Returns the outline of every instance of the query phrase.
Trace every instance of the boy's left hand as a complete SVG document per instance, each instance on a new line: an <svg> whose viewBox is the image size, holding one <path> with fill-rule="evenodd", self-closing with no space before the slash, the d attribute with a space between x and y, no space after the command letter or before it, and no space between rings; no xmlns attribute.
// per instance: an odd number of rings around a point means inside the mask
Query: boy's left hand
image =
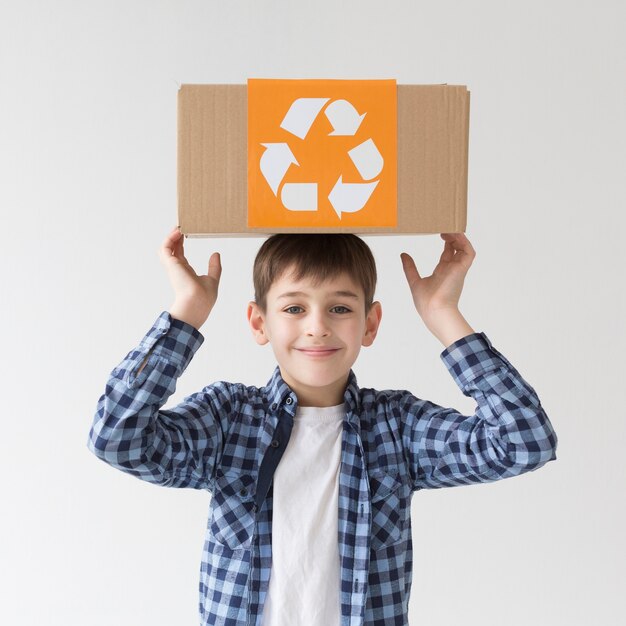
<svg viewBox="0 0 626 626"><path fill-rule="evenodd" d="M413 298L417 311L426 324L443 311L458 311L458 305L464 282L465 277L476 255L476 252L464 233L446 233L440 235L445 242L444 249L439 261L431 276L421 277L411 256L406 253L400 253L403 267Z"/></svg>

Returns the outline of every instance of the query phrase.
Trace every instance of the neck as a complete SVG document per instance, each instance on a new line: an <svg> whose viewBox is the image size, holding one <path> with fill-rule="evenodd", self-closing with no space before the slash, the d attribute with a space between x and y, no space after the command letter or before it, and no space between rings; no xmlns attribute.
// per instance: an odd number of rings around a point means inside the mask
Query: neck
<svg viewBox="0 0 626 626"><path fill-rule="evenodd" d="M296 394L298 401L298 406L304 407L308 406L321 407L327 407L341 405L344 401L344 396L349 375L344 379L323 387L315 387L302 384L292 380L281 371L282 378Z"/></svg>

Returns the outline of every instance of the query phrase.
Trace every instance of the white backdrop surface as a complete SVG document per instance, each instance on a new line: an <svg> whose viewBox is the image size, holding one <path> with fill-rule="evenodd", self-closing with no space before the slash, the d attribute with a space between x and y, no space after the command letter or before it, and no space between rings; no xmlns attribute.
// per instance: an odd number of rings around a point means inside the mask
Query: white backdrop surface
<svg viewBox="0 0 626 626"><path fill-rule="evenodd" d="M0 622L14 626L164 626L197 624L198 572L209 503L208 493L158 488L111 469L88 452L86 441L97 402L109 374L172 301L172 293L156 253L163 238L176 223L176 94L180 83L244 83L248 77L303 78L396 78L399 83L465 83L471 91L468 217L467 235L477 251L459 306L473 329L484 332L536 389L559 437L558 459L538 471L496 483L418 493L413 499L414 577L410 608L410 624L429 626L613 625L624 619L623 595L625 551L624 272L626 93L626 4L616 1L345 2L141 1L25 1L0 4L0 209L2 213L2 430L0 460L4 483L0 524ZM410 389L418 396L471 413L475 403L460 393L439 357L443 348L415 313L398 254L410 251L423 275L431 272L444 245L438 235L365 237L377 258L383 322L374 346L363 349L354 368L361 386ZM218 303L202 330L205 340L166 406L218 379L263 385L275 367L271 348L254 344L244 313L252 295L251 266L262 237L187 240L188 259L202 273L212 251L220 250L224 267Z"/></svg>

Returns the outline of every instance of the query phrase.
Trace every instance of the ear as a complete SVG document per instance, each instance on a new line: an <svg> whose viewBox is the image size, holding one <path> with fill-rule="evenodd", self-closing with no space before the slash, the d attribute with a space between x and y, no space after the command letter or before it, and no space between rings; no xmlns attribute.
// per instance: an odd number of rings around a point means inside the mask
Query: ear
<svg viewBox="0 0 626 626"><path fill-rule="evenodd" d="M374 342L382 317L382 307L379 301L374 301L368 313L366 318L365 331L362 340L362 346L368 347Z"/></svg>
<svg viewBox="0 0 626 626"><path fill-rule="evenodd" d="M270 340L266 335L264 316L256 302L250 301L247 308L247 316L254 338L259 345L265 345Z"/></svg>

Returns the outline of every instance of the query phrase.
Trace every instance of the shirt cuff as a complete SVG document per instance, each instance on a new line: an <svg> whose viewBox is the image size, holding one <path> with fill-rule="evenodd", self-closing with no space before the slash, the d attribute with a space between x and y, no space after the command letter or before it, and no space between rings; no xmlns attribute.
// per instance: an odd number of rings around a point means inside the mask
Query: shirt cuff
<svg viewBox="0 0 626 626"><path fill-rule="evenodd" d="M152 351L153 355L161 356L176 363L182 370L186 368L192 357L204 341L204 336L193 326L181 320L173 318L168 311L163 311L156 320L142 340L140 345L143 350Z"/></svg>
<svg viewBox="0 0 626 626"><path fill-rule="evenodd" d="M459 339L445 349L440 356L461 390L465 390L474 379L489 372L504 368L516 371L512 365L492 344L486 335L482 332L476 332Z"/></svg>

